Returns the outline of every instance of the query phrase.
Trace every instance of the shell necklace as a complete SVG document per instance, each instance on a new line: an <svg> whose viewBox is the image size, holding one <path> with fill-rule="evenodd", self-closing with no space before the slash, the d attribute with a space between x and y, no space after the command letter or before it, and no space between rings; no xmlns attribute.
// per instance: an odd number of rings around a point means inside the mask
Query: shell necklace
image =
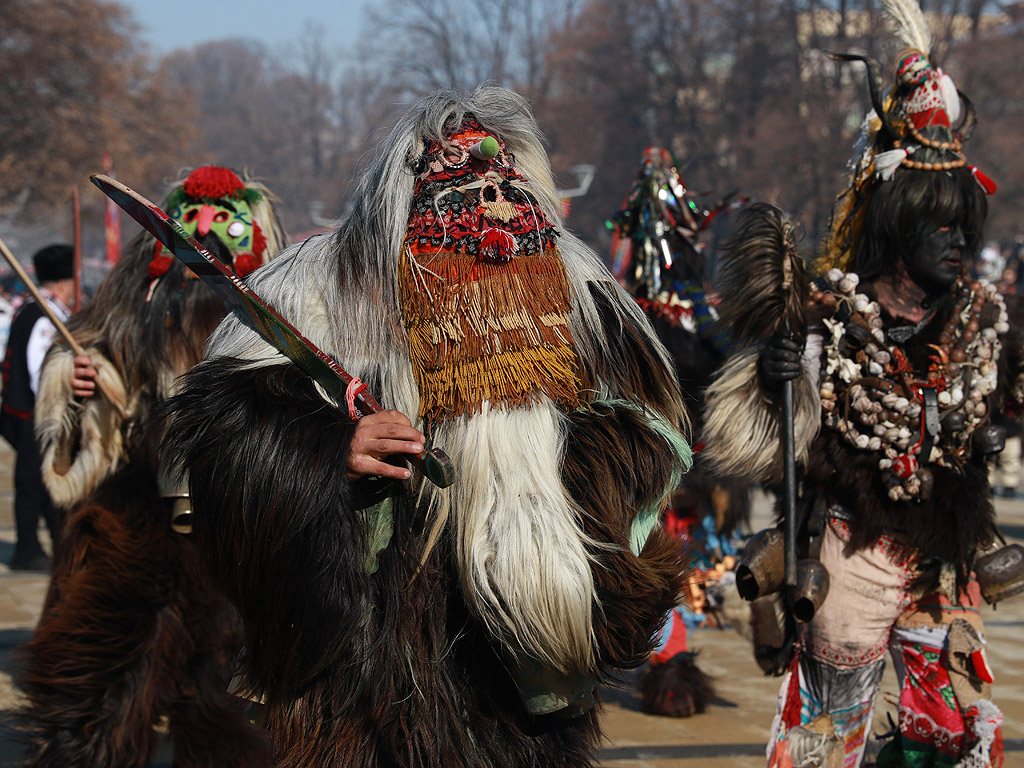
<svg viewBox="0 0 1024 768"><path fill-rule="evenodd" d="M887 339L878 302L857 291L860 276L832 268L826 278L831 290L812 292L811 300L838 308L833 317L824 319L826 334L820 392L825 426L838 431L846 442L859 449L879 453L878 466L893 502L928 498L934 481L926 465L957 466L966 451L966 439L989 416L985 398L997 388L997 362L1001 348L1000 336L1008 331L1008 317L1004 301L995 286L985 280L969 281L962 276L955 285L956 305L936 344L927 345L934 351L926 372L914 371L901 347ZM937 404L941 435L930 433L925 403L933 398ZM985 325L982 312L987 302L996 308L995 321Z"/></svg>

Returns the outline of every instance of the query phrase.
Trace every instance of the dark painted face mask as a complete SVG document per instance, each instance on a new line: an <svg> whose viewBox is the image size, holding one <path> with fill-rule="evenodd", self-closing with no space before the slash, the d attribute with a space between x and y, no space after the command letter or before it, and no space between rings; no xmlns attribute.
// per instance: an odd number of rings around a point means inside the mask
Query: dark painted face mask
<svg viewBox="0 0 1024 768"><path fill-rule="evenodd" d="M947 288L956 280L962 271L966 239L960 226L947 226L939 228L924 236L918 246L905 260L905 265L911 278L924 288L933 290Z"/></svg>

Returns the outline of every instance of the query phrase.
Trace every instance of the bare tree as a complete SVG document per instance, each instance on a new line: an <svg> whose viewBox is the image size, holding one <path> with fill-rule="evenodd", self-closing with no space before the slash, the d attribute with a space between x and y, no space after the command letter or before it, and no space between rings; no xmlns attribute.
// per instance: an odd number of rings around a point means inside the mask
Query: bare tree
<svg viewBox="0 0 1024 768"><path fill-rule="evenodd" d="M468 90L485 81L516 87L529 95L542 94L548 81L546 54L552 33L571 24L580 0L493 0L483 3L466 0L394 0L372 15L372 25L381 33L366 50L388 74L393 85L401 85L411 94L421 94L437 88L450 87Z"/></svg>
<svg viewBox="0 0 1024 768"><path fill-rule="evenodd" d="M1017 15L980 30L977 37L951 51L948 60L948 68L954 75L957 84L971 99L977 108L978 126L964 150L969 162L986 172L998 184L998 191L989 201L989 216L986 228L989 237L1007 245L1024 234L1020 213L1024 206L1024 158L1020 151L1020 128L1024 117L1024 5L1019 4L1008 9Z"/></svg>
<svg viewBox="0 0 1024 768"><path fill-rule="evenodd" d="M65 204L71 184L86 184L88 173L101 170L102 151L110 151L122 173L143 185L164 174L163 153L176 153L191 133L186 116L189 104L185 93L151 71L148 62L133 42L136 30L121 5L93 0L5 0L0 7L0 104L0 215L38 217L51 214L55 205ZM99 203L99 193L85 197L85 205Z"/></svg>
<svg viewBox="0 0 1024 768"><path fill-rule="evenodd" d="M322 177L328 169L333 156L332 121L335 102L333 84L338 60L328 52L324 29L307 21L299 45L300 62L302 66L301 91L306 105L303 123L310 159L311 171L315 177Z"/></svg>
<svg viewBox="0 0 1024 768"><path fill-rule="evenodd" d="M253 41L226 40L168 55L156 75L132 60L130 47L108 56L138 99L148 83L169 82L190 95L197 109L187 113L199 134L190 151L166 149L182 114L130 108L116 112L135 142L113 146L116 154L131 155L133 147L160 146L159 154L140 147L138 158L156 168L214 162L251 169L279 193L290 229L308 231L310 202L320 201L325 219L343 214L349 184L366 151L410 101L438 87L471 88L486 80L513 87L528 96L549 139L552 167L568 187L574 182L568 169L585 162L598 168L588 195L573 201L571 226L601 248L604 224L628 190L644 147L656 143L675 152L692 193L715 198L731 190L782 204L803 222L813 243L826 225L834 196L846 183L846 165L870 105L862 64L839 65L825 57L824 50L858 51L888 64L901 45L885 28L878 0L497 0L488 4L460 0L406 0L383 7L367 25L359 57L348 61L328 48L322 32L308 27L286 58ZM1019 201L1024 180L1015 146L1022 102L1018 35L990 0L928 0L927 11L933 39L958 84L975 97L982 124L969 152L994 168L1003 191L993 203L993 225L1017 233L1011 216L998 213L1005 199ZM14 78L0 78L0 95L41 103L43 118L18 134L19 123L7 112L0 115L0 185L38 143L52 170L97 145L80 112L65 116L55 75L35 94L13 62L0 59L0 73L15 72ZM9 207L40 196L43 173L31 187L8 184L2 201ZM67 12L66 0L19 1L15 7ZM33 30L60 28L60 19L32 20ZM109 27L128 29L124 16L101 16ZM75 135L55 133L50 123L60 117ZM92 1L75 5L111 14L111 7ZM7 19L9 4L0 4L0 24ZM45 55L57 59L58 42ZM98 94L113 87L105 80Z"/></svg>

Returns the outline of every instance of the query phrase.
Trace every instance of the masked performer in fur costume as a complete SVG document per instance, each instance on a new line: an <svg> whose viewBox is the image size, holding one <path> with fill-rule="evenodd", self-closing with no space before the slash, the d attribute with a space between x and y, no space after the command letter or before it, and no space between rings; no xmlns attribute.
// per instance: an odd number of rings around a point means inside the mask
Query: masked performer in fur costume
<svg viewBox="0 0 1024 768"><path fill-rule="evenodd" d="M741 202L730 195L710 211L697 205L684 185L675 160L666 149L651 146L645 150L640 170L623 206L610 220L614 237L612 269L640 305L671 355L697 436L701 434L704 392L730 345L706 286L704 246L698 237L720 213ZM649 713L687 716L704 711L708 698L714 696L707 677L697 669L692 652L671 664L664 648L686 648L686 627L671 612L641 686L644 693L642 708ZM667 512L670 530L685 529L690 519L699 527L706 515L710 526L725 538L749 518L750 498L747 484L717 481L704 473L698 452L693 469L684 477L684 486L678 489Z"/></svg>
<svg viewBox="0 0 1024 768"><path fill-rule="evenodd" d="M699 237L719 214L733 210L748 200L731 194L711 209L702 208L690 197L672 155L664 148L650 147L645 150L641 169L622 209L613 216L614 239L612 269L641 306L673 360L683 396L693 420L694 435L700 436L703 422L703 396L714 372L724 360L730 345L727 332L719 322L714 300L708 291L704 247ZM694 508L700 520L706 504L713 514L715 532L727 537L749 519L750 501L747 485L724 482L706 475L697 455L694 468L685 477L685 493L675 498L674 507Z"/></svg>
<svg viewBox="0 0 1024 768"><path fill-rule="evenodd" d="M22 657L23 690L28 700L20 714L31 741L30 765L90 768L148 766L155 743L154 725L167 722L175 741L175 766L259 766L267 753L262 736L226 693L234 657L242 644L237 615L198 566L189 537L172 530L172 515L188 511L182 492L158 483L155 449L162 435L151 411L169 396L174 380L198 361L208 338L225 314L223 302L148 235L140 234L100 285L94 299L68 325L88 356L76 358L66 346L54 346L44 363L35 422L43 451L43 476L55 503L69 511L62 536L56 546L52 579L42 618ZM174 186L163 207L242 277L283 247L283 234L266 189L224 167L201 167ZM97 376L128 416L124 419L105 397L92 396Z"/></svg>
<svg viewBox="0 0 1024 768"><path fill-rule="evenodd" d="M251 286L310 340L362 381L389 410L356 420L350 402L330 403L302 373L232 317L217 330L206 359L186 377L183 393L173 398L167 448L189 474L198 547L245 620L247 683L262 700L280 766L497 768L592 765L599 736L593 689L613 669L641 664L649 652L652 635L680 590L679 555L654 523L690 458L682 435L685 413L667 357L634 301L615 282L595 254L560 226L560 204L535 122L523 98L501 88L481 88L469 97L442 91L418 103L391 132L361 182L353 213L336 235L306 240L256 275ZM445 448L455 469L455 484L440 490L385 458L419 451L425 443Z"/></svg>
<svg viewBox="0 0 1024 768"><path fill-rule="evenodd" d="M889 12L901 23L909 49L899 57L895 86L883 101L877 63L868 62L874 113L868 117L850 188L839 197L822 257L824 281L808 287L798 266L784 256L781 279L755 266L795 252L792 228L777 209L759 208L743 223L722 273L721 294L736 301L722 317L740 318L733 331L751 341L795 305L793 334L805 323L806 343L780 335L737 351L709 390L708 456L722 472L754 472L763 480L779 482L781 469L774 393L783 380L795 381L795 454L806 466L800 505L830 582L826 599L798 633L796 653L783 682L769 750L769 765L805 765L813 753L822 765L857 766L862 760L888 645L900 677L899 731L879 758L878 766L986 766L999 758L1001 713L990 698L991 673L985 661L978 585L973 572L977 552L992 545L995 529L984 458L998 447L998 433L988 420L995 404L1021 395L1021 338L1009 329L1007 301L987 282L970 280L964 266L980 245L992 182L964 159L961 146L975 125L973 106L928 58L928 38L920 12L904 3Z"/></svg>

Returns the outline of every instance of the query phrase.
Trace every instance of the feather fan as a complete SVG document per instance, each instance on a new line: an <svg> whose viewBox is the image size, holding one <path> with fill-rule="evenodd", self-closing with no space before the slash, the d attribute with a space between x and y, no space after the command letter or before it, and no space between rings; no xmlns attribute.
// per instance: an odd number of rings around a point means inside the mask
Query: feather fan
<svg viewBox="0 0 1024 768"><path fill-rule="evenodd" d="M795 230L787 215L775 205L757 202L741 213L736 230L719 261L715 290L722 299L719 309L722 322L729 327L736 342L744 346L759 344L766 336L793 333L802 339L806 332L805 310L809 293L809 284L796 245Z"/></svg>

